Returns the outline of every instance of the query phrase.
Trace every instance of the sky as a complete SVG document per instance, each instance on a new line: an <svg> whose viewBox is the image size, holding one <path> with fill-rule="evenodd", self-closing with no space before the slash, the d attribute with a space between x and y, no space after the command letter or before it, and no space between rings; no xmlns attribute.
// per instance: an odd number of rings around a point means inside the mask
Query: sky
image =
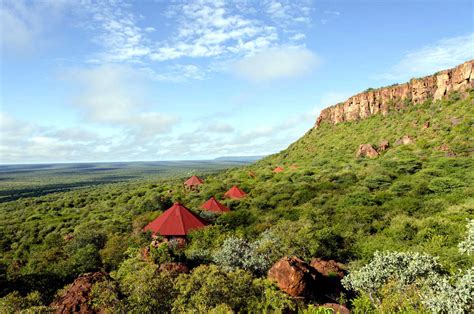
<svg viewBox="0 0 474 314"><path fill-rule="evenodd" d="M473 2L469 0L346 0L319 1L315 0L158 1L0 0L0 164L29 163L211 159L222 156L266 155L283 150L312 127L320 110L366 89L404 82L413 77L428 75L474 58Z"/></svg>

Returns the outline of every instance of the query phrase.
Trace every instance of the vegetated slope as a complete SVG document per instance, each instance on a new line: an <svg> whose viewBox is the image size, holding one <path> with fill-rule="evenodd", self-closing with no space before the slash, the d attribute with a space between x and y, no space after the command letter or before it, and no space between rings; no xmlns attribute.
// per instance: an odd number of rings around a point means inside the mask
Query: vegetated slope
<svg viewBox="0 0 474 314"><path fill-rule="evenodd" d="M376 115L364 120L333 125L323 124L317 129L313 129L287 149L244 169L231 170L207 182L203 189L203 196L221 193L234 182L251 193L246 200L233 205L234 212L223 217L222 221L249 234L257 234L281 220L297 220L305 218L311 221L315 230L315 237L320 239L320 246L312 253L318 256L346 261L366 260L377 250L418 250L437 255L453 267L468 262L458 255L456 246L465 230L466 218L473 216L473 175L474 163L472 157L473 92L469 95L451 94L446 100L434 102L430 100L416 106L408 106L404 109L386 116ZM384 140L389 140L390 148L374 159L355 157L359 144L370 143L375 147ZM409 135L415 143L404 145L395 143L405 135ZM276 174L271 171L278 166L284 167L284 172ZM191 205L199 203L189 199ZM291 169L292 164L298 168Z"/></svg>

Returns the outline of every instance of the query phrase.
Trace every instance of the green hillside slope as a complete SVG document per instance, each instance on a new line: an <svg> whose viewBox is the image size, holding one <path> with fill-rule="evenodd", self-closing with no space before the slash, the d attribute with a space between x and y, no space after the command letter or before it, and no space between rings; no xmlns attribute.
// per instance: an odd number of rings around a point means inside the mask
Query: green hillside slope
<svg viewBox="0 0 474 314"><path fill-rule="evenodd" d="M287 149L245 168L228 171L221 175L209 179L200 195L184 199L195 207L209 195L220 195L233 184L238 184L245 190L250 192L250 197L233 205L234 212L221 218L222 222L251 236L255 235L281 220L309 219L322 242L314 255L346 261L366 260L377 250L418 250L438 255L453 266L468 262L457 253L456 245L465 231L466 218L472 217L474 205L473 195L474 163L472 156L473 93L463 100L458 94L452 94L448 100L434 103L430 101L384 117L380 115L356 122L326 125L313 129ZM359 144L370 143L376 147L382 140L388 140L391 147L379 156L372 159L355 157ZM396 145L396 141L406 134L413 138L414 144ZM271 171L277 166L282 166L286 171L275 174ZM255 178L249 177L249 170L255 174ZM422 126L429 121L429 128ZM290 165L295 165L298 169L291 169Z"/></svg>

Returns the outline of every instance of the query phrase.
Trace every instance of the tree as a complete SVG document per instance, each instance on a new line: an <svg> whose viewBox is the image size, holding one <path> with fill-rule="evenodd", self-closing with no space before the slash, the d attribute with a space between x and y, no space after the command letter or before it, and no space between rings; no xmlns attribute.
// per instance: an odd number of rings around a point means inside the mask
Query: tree
<svg viewBox="0 0 474 314"><path fill-rule="evenodd" d="M109 236L104 246L100 251L100 254L103 264L108 271L115 270L126 256L125 253L127 249L129 244L128 237L123 236L118 234L113 235Z"/></svg>
<svg viewBox="0 0 474 314"><path fill-rule="evenodd" d="M128 252L129 258L124 261L116 272L112 274L114 278L118 280L121 291L126 295L126 308L138 313L155 313L157 308L168 313L171 309L171 305L176 293L174 286L174 280L173 275L168 272L160 272L157 265L144 261L140 256L138 250L134 249Z"/></svg>
<svg viewBox="0 0 474 314"><path fill-rule="evenodd" d="M208 312L217 308L229 308L236 312L267 312L271 311L280 312L286 309L292 309L294 306L290 298L275 287L273 283L263 279L254 279L250 273L240 269L226 271L215 265L201 265L193 270L192 274L180 274L176 281L176 286L178 290L178 294L173 304L173 311L178 312L184 312L193 311L201 313Z"/></svg>

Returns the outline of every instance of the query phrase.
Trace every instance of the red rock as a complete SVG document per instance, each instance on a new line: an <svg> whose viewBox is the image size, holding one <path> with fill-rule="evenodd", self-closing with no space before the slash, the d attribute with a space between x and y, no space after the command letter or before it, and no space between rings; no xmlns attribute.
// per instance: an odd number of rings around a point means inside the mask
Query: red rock
<svg viewBox="0 0 474 314"><path fill-rule="evenodd" d="M108 278L107 274L102 272L97 272L93 273L87 273L76 278L72 284L68 286L62 296L57 297L50 306L54 309L54 313L96 313L89 303L90 299L89 296L92 287L95 283L107 280Z"/></svg>
<svg viewBox="0 0 474 314"><path fill-rule="evenodd" d="M170 262L166 263L160 264L159 269L159 271L166 271L174 273L189 273L189 268L183 263L173 262Z"/></svg>
<svg viewBox="0 0 474 314"><path fill-rule="evenodd" d="M379 155L378 153L371 144L361 144L358 149L357 154L356 152L356 157L366 157L373 158L378 156Z"/></svg>
<svg viewBox="0 0 474 314"><path fill-rule="evenodd" d="M311 261L310 266L311 266L317 270L318 272L324 276L329 277L333 276L337 277L340 279L344 278L345 273L345 269L344 265L333 260L326 261L319 258L313 258Z"/></svg>
<svg viewBox="0 0 474 314"><path fill-rule="evenodd" d="M474 60L470 60L454 68L442 71L433 75L417 79L413 79L406 83L366 91L351 97L344 102L335 105L322 110L315 124L315 128L318 128L322 123L335 124L348 121L357 121L377 114L386 115L392 111L396 111L403 106L405 100L409 100L412 105L420 104L426 100L431 99L437 100L441 99L451 92L456 91L462 92L470 88L474 88L474 69L473 71Z"/></svg>
<svg viewBox="0 0 474 314"><path fill-rule="evenodd" d="M333 260L323 260L319 258L313 258L310 264L320 275L317 282L316 287L315 295L320 298L326 298L327 301L340 299L339 298L344 289L341 283L342 278L344 277L346 273L344 265Z"/></svg>
<svg viewBox="0 0 474 314"><path fill-rule="evenodd" d="M389 141L387 140L383 140L379 145L378 150L379 152L386 151L389 147Z"/></svg>
<svg viewBox="0 0 474 314"><path fill-rule="evenodd" d="M414 143L414 139L410 136L409 135L405 135L394 143L397 145L406 145Z"/></svg>
<svg viewBox="0 0 474 314"><path fill-rule="evenodd" d="M283 257L272 266L268 273L268 278L271 280L276 282L279 288L294 297L306 297L311 295L317 274L311 266L296 257Z"/></svg>

